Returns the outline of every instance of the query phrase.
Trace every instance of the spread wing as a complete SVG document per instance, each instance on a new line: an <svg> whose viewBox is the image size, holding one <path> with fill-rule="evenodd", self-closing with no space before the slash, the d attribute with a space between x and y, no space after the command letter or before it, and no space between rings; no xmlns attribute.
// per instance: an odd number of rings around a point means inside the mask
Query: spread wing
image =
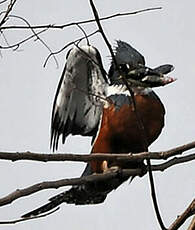
<svg viewBox="0 0 195 230"><path fill-rule="evenodd" d="M71 135L95 136L102 111L102 106L101 97L105 97L105 89L107 85L107 81L103 69L103 67L100 55L97 49L92 46L86 45L81 47L75 47L68 52L66 64L59 83L55 97L53 107L51 123L51 146L53 150L57 150L60 135L62 135L62 143L64 143L66 138L70 133Z"/></svg>

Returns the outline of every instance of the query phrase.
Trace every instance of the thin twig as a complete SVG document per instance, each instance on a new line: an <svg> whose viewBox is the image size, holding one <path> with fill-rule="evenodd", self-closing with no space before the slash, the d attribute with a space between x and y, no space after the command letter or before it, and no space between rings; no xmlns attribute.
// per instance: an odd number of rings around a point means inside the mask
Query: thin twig
<svg viewBox="0 0 195 230"><path fill-rule="evenodd" d="M1 21L0 22L0 31L2 26L8 19L9 13L12 11L14 4L15 6L16 0L11 0L9 5L8 6L7 10L4 12L5 14Z"/></svg>
<svg viewBox="0 0 195 230"><path fill-rule="evenodd" d="M42 40L40 36L38 36L38 33L33 29L28 21L24 18L20 16L15 15L11 15L8 17L16 18L21 20L28 25L28 26L37 39L37 40L41 42L43 46L45 46L48 51L49 51L55 62L58 69L58 62L54 54L53 53L53 52L50 47L46 44L46 43L43 39Z"/></svg>
<svg viewBox="0 0 195 230"><path fill-rule="evenodd" d="M35 37L35 36L40 34L43 33L49 29L46 29L48 28L44 29L36 33L36 35L34 34L26 38L21 41L19 41L19 42L12 45L6 46L0 46L0 49L9 49L14 48L14 50L17 50L21 44L22 44L30 40Z"/></svg>
<svg viewBox="0 0 195 230"><path fill-rule="evenodd" d="M32 29L41 29L45 28L58 29L63 29L67 27L78 25L91 23L96 21L93 19L89 19L87 20L86 20L74 22L69 23L60 25L46 24L48 25L39 25L31 26ZM151 11L160 10L163 8L161 7L155 7L151 8L148 8L135 11L131 12L119 13L114 14L100 18L101 21L111 19L117 17L132 15L136 15L137 14ZM0 28L2 30L19 29L29 29L29 27L25 26L5 26Z"/></svg>
<svg viewBox="0 0 195 230"><path fill-rule="evenodd" d="M52 214L60 209L60 207L57 207L57 208L51 211L44 214L38 216L34 216L26 218L22 218L14 220L6 221L0 221L0 225L17 224L15 223L17 223L26 221L34 219L42 218Z"/></svg>
<svg viewBox="0 0 195 230"><path fill-rule="evenodd" d="M89 58L89 60L96 64L98 67L99 65L100 70L101 68L102 73L104 73L107 77L108 75L106 71L103 67L103 65L102 65L94 60L95 59L90 58L92 57L80 47L79 48L78 44L75 43L75 46ZM98 29L97 32L100 32ZM104 100L107 98L102 99Z"/></svg>
<svg viewBox="0 0 195 230"><path fill-rule="evenodd" d="M8 45L6 46L10 46L10 45L3 31L0 30L1 36L2 34L3 40L6 42L4 43Z"/></svg>
<svg viewBox="0 0 195 230"><path fill-rule="evenodd" d="M87 42L88 47L90 45L87 33L85 31L78 23L77 26L77 27L81 30L84 35Z"/></svg>
<svg viewBox="0 0 195 230"><path fill-rule="evenodd" d="M1 4L5 3L5 2L9 0L2 0L0 3Z"/></svg>
<svg viewBox="0 0 195 230"><path fill-rule="evenodd" d="M153 165L151 166L152 170L153 171L157 171L155 170L160 171L158 170L163 171L174 165L179 164L186 163L190 161L195 160L195 153L193 154L192 154L182 157L176 157L170 160L165 162L166 163L162 163L157 165Z"/></svg>
<svg viewBox="0 0 195 230"><path fill-rule="evenodd" d="M188 218L193 215L195 214L195 199L194 199L184 212L179 216L177 218L173 223L168 229L169 230L177 230L187 219Z"/></svg>
<svg viewBox="0 0 195 230"><path fill-rule="evenodd" d="M60 53L70 46L76 44L74 43L79 42L86 38L85 36L83 37L82 37L71 42L70 42L64 46L64 47L57 51L50 53L46 59L43 66L45 67L49 59L52 55L55 55ZM97 33L98 32L100 31L98 30L95 31L88 35L86 36L90 37Z"/></svg>
<svg viewBox="0 0 195 230"><path fill-rule="evenodd" d="M195 214L194 217L193 217L189 226L187 230L195 230Z"/></svg>

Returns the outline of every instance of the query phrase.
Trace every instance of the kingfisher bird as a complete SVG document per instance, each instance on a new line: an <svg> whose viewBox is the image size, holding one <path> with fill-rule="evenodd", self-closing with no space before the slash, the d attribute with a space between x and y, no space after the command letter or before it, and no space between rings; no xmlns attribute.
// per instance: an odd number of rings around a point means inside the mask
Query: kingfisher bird
<svg viewBox="0 0 195 230"><path fill-rule="evenodd" d="M162 65L155 68L150 68L145 65L145 58L139 52L126 42L119 40L118 39L114 54L115 61L112 60L108 75L104 69L100 53L94 46L90 45L75 46L68 52L66 63L57 90L54 100L51 123L51 149L57 150L60 137L61 135L63 145L69 134L87 136L92 136L92 147L91 154L98 153L138 153L146 150L144 149L155 141L161 132L164 124L165 109L162 102L152 89L153 87L164 86L174 81L175 79L165 75L173 70L173 66L169 64ZM69 190L59 194L49 199L49 203L22 216L23 217L35 216L50 210L64 202L78 205L95 204L102 203L110 192L118 187L130 177L127 176L119 177L103 181L90 182L86 184L73 186ZM124 162L120 163L112 161L96 161L94 160L88 163L81 177L97 173L105 173L117 168L122 169L128 169L141 167L145 166L143 161L137 162ZM136 106L136 110L140 117L144 128L144 134L146 141L146 147L143 143L143 135L140 130L135 111L133 100ZM128 88L129 88L133 91L134 99Z"/></svg>

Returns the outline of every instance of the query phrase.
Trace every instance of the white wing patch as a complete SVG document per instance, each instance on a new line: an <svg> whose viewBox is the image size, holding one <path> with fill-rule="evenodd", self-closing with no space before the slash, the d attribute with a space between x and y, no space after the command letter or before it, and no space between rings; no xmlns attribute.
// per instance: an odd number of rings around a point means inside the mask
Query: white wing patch
<svg viewBox="0 0 195 230"><path fill-rule="evenodd" d="M61 78L56 94L53 107L51 127L51 145L53 148L53 150L57 149L58 145L59 136L62 135L62 140L64 144L66 137L70 134L74 135L78 134L83 135L94 136L97 130L98 125L101 113L102 113L102 104L101 97L105 97L105 89L107 85L106 80L104 73L100 55L97 49L91 46L84 46L80 47L74 47L69 53L67 60L66 65Z"/></svg>

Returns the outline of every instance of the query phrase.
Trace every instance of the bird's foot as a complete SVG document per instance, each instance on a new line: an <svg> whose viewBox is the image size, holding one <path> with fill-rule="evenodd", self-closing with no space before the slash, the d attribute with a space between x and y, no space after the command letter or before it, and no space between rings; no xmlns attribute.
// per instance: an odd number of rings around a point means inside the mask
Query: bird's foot
<svg viewBox="0 0 195 230"><path fill-rule="evenodd" d="M118 166L113 166L106 168L103 172L103 173L107 173L116 172L120 171L120 167Z"/></svg>

